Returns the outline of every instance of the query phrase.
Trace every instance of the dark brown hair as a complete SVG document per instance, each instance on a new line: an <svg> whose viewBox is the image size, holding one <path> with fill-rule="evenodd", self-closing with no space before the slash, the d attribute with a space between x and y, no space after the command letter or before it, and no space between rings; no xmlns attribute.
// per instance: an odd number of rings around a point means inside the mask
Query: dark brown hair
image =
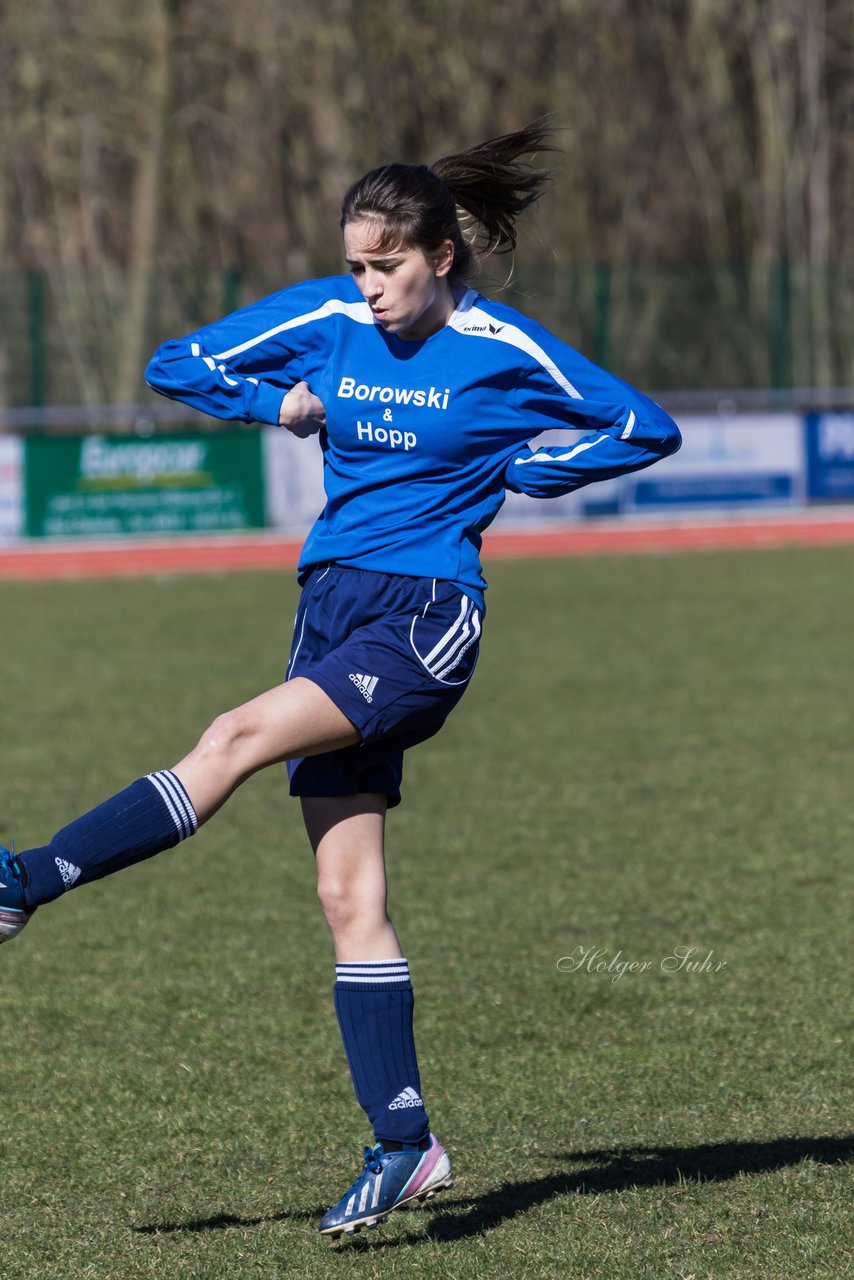
<svg viewBox="0 0 854 1280"><path fill-rule="evenodd" d="M538 200L552 173L524 162L536 152L557 150L551 142L554 128L551 117L545 117L518 130L446 156L429 166L391 163L370 171L346 191L342 204L341 227L360 218L376 218L380 223L375 250L382 253L403 244L421 249L425 253L435 252L446 239L453 243L455 252L451 278L465 279L479 262L493 252L511 252L516 246L516 220L523 211Z"/></svg>

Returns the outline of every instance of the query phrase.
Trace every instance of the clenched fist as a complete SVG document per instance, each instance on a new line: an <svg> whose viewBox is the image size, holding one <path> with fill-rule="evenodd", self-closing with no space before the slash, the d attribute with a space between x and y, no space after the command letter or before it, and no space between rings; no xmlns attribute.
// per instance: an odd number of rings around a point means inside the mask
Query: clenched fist
<svg viewBox="0 0 854 1280"><path fill-rule="evenodd" d="M316 433L325 426L326 418L324 405L320 399L311 392L307 383L302 380L288 391L282 401L279 413L279 425L286 428L299 438L306 438Z"/></svg>

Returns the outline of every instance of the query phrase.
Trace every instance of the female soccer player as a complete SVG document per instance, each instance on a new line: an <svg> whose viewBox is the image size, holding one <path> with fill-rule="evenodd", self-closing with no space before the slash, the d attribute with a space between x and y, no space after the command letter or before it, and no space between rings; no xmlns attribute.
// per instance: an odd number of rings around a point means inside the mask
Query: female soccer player
<svg viewBox="0 0 854 1280"><path fill-rule="evenodd" d="M500 509L506 489L545 498L651 464L680 446L678 428L658 406L506 305L490 302L466 284L476 263L475 243L485 252L515 248L517 215L539 198L548 176L525 161L548 144L550 129L541 122L440 160L433 165L386 164L355 183L344 196L341 221L348 274L290 287L156 352L145 373L152 388L220 418L281 425L301 435L320 430L327 502L304 547L298 571L302 589L286 681L215 720L190 753L171 769L153 772L58 832L47 846L0 856L0 941L18 934L36 908L69 890L160 852L194 833L252 773L286 760L292 794L300 797L336 958L335 1004L355 1092L375 1131L360 1177L320 1222L320 1232L336 1237L382 1221L392 1209L451 1185L450 1160L428 1126L413 1038L413 998L408 966L386 908L385 810L399 803L404 750L436 733L467 687L476 662L483 618L480 536ZM586 429L589 433L560 447L529 448L530 437L554 427Z"/></svg>

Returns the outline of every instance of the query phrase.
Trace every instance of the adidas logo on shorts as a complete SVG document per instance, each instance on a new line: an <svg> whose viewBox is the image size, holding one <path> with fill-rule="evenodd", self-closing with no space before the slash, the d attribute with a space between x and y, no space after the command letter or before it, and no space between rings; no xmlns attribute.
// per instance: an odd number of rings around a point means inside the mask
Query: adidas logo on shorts
<svg viewBox="0 0 854 1280"><path fill-rule="evenodd" d="M412 1087L407 1087L390 1103L388 1109L392 1110L419 1107L423 1107L423 1103L422 1099Z"/></svg>
<svg viewBox="0 0 854 1280"><path fill-rule="evenodd" d="M349 678L356 686L365 698L368 703L372 703L374 691L378 682L378 676L370 676L358 673L350 673Z"/></svg>

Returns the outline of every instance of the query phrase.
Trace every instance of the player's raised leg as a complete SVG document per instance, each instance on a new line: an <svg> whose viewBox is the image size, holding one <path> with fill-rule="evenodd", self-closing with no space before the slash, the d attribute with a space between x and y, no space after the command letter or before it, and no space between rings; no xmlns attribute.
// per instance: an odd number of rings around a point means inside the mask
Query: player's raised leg
<svg viewBox="0 0 854 1280"><path fill-rule="evenodd" d="M216 812L240 783L267 765L294 757L320 754L358 743L361 735L325 692L308 678L296 677L216 719L203 735L194 749L175 766L173 771L189 794L201 825Z"/></svg>
<svg viewBox="0 0 854 1280"><path fill-rule="evenodd" d="M336 957L335 1006L356 1096L373 1126L376 1146L365 1149L365 1165L358 1178L320 1222L320 1233L335 1236L376 1225L392 1210L417 1199L431 1198L439 1189L452 1185L449 1157L431 1132L423 1100L413 1032L413 995L408 966L387 911L387 888L384 852L385 795L363 794L330 798L303 798L303 813L317 863L319 896L332 932Z"/></svg>
<svg viewBox="0 0 854 1280"><path fill-rule="evenodd" d="M266 765L295 756L308 756L358 743L360 734L323 691L306 678L296 678L217 718L202 736L195 748L172 769L148 774L56 833L48 845L23 851L18 855L0 847L0 943L18 934L36 908L72 888L100 878L169 848L193 834L225 801L241 782Z"/></svg>

